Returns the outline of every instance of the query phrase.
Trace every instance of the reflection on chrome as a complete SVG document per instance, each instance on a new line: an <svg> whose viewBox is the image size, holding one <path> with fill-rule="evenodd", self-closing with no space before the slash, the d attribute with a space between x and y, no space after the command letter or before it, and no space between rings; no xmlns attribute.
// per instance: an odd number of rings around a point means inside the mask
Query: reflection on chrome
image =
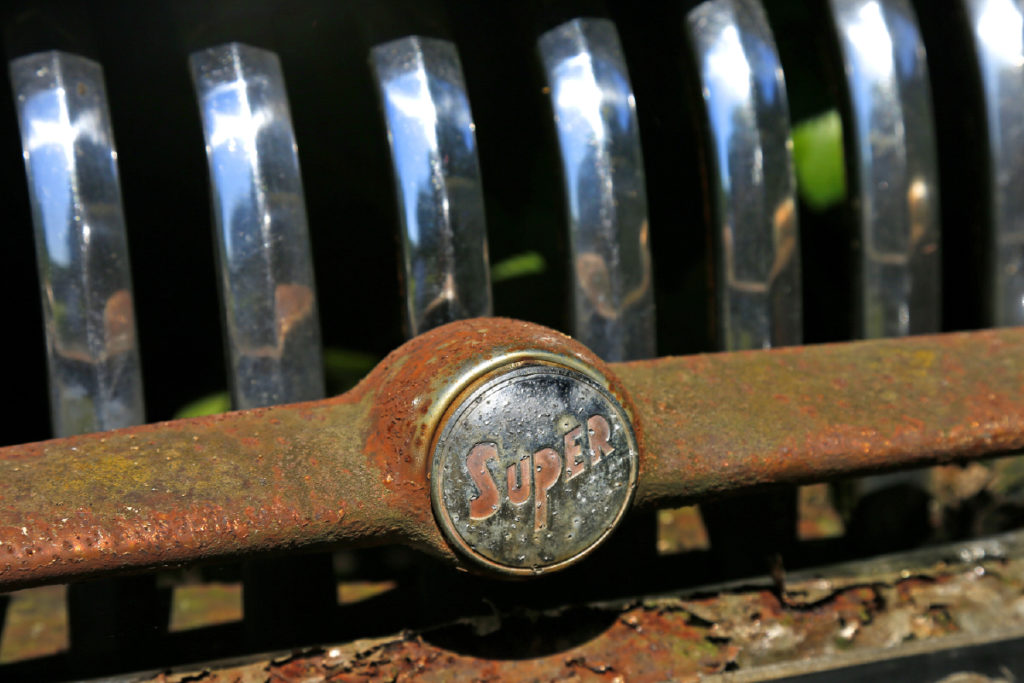
<svg viewBox="0 0 1024 683"><path fill-rule="evenodd" d="M205 135L211 184L233 403L238 409L320 398L324 393L321 346L305 205L295 140L280 63L275 53L235 43L193 53L190 62Z"/></svg>
<svg viewBox="0 0 1024 683"><path fill-rule="evenodd" d="M774 40L759 0L713 0L699 5L688 14L687 27L700 78L709 129L710 187L714 229L717 242L717 285L721 346L729 350L800 344L802 337L802 311L798 234L791 134L785 85Z"/></svg>
<svg viewBox="0 0 1024 683"><path fill-rule="evenodd" d="M473 120L456 46L446 41L412 36L377 46L371 51L370 60L380 95L391 150L401 234L407 333L412 336L455 319L492 315L492 309L483 196Z"/></svg>
<svg viewBox="0 0 1024 683"><path fill-rule="evenodd" d="M119 428L144 422L141 371L137 346L128 253L115 149L101 66L89 60L62 52L45 52L12 60L9 72L18 115L32 211L47 342L51 414L55 436Z"/></svg>
<svg viewBox="0 0 1024 683"><path fill-rule="evenodd" d="M933 117L925 50L909 0L829 0L845 67L852 120L853 148L848 150L855 168L861 246L860 251L859 334L872 338L939 331L940 319L940 236L937 200L937 167Z"/></svg>
<svg viewBox="0 0 1024 683"><path fill-rule="evenodd" d="M655 354L654 310L644 169L633 94L616 29L610 21L598 19L575 19L545 33L538 42L551 96L563 168L574 276L573 334L606 360L615 361L649 357Z"/></svg>
<svg viewBox="0 0 1024 683"><path fill-rule="evenodd" d="M1024 156L1020 153L1024 142L1024 15L1024 4L1010 0L964 0L971 26L981 79L987 120L991 194L988 198L992 219L987 271L990 278L988 289L991 323L998 325L1024 325L1024 190Z"/></svg>

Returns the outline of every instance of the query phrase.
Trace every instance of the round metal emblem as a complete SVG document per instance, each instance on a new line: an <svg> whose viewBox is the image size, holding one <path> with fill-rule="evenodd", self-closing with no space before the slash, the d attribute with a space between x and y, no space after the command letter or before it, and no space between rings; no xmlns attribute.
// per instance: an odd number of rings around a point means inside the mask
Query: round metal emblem
<svg viewBox="0 0 1024 683"><path fill-rule="evenodd" d="M433 511L450 542L477 561L499 572L524 575L537 574L568 566L592 550L615 528L632 499L638 471L638 449L629 418L617 400L599 383L579 370L545 363L522 364L491 374L466 390L451 410L434 448L431 468Z"/></svg>

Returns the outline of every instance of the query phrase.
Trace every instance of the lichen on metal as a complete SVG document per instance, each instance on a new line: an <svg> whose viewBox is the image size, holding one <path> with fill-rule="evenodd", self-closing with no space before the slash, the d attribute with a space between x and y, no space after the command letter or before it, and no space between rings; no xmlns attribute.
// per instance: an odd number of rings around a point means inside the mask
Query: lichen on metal
<svg viewBox="0 0 1024 683"><path fill-rule="evenodd" d="M428 474L432 444L447 409L476 380L508 364L539 358L601 378L600 387L619 403L632 425L639 454L636 505L662 508L769 484L809 482L871 471L979 458L1024 448L1024 330L1012 329L606 364L567 336L535 325L503 319L474 319L443 326L408 342L390 355L354 390L333 399L139 427L0 449L0 588L7 589L114 572L329 545L360 545L399 542L431 553L455 565L478 570L482 567L455 550L436 523ZM550 445L564 462L566 443Z"/></svg>

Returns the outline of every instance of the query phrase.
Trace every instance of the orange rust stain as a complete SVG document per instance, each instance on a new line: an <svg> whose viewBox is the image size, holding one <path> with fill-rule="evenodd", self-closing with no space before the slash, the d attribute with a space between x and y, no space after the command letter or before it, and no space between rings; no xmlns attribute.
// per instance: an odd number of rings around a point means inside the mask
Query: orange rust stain
<svg viewBox="0 0 1024 683"><path fill-rule="evenodd" d="M359 386L374 388L376 393L365 438L367 459L381 474L382 480L390 495L390 501L428 526L433 526L433 513L430 507L428 482L429 454L439 409L434 402L440 391L459 380L467 370L491 359L522 350L533 349L571 356L593 365L601 372L607 373L607 367L584 347L563 335L535 325L506 319L494 318L453 323L431 331L409 341L386 358ZM621 385L612 388L622 395Z"/></svg>

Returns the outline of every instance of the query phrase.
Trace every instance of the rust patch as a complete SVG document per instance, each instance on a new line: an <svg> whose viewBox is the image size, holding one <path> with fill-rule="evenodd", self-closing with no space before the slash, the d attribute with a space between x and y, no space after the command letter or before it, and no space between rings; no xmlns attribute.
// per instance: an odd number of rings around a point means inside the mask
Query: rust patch
<svg viewBox="0 0 1024 683"><path fill-rule="evenodd" d="M962 460L1024 448L1024 328L642 361L607 366L570 338L535 325L504 319L477 319L439 327L396 350L350 393L323 401L224 414L0 449L0 587L6 589L120 570L136 569L333 543L352 545L400 541L459 562L440 534L431 511L427 465L437 423L449 401L474 374L534 352L596 369L631 417L640 451L637 502L663 508L764 484L808 482L885 469Z"/></svg>
<svg viewBox="0 0 1024 683"><path fill-rule="evenodd" d="M328 400L230 413L0 449L0 586L6 589L130 569L141 569L269 551L336 543L352 545L401 541L452 559L452 554L433 521L425 464L436 417L467 371L523 352L546 352L609 372L602 362L568 337L535 325L504 319L482 319L451 324L416 338L387 357L367 378L345 395ZM612 390L622 397L622 387L613 383Z"/></svg>
<svg viewBox="0 0 1024 683"><path fill-rule="evenodd" d="M89 435L0 450L0 585L7 588L131 568L144 568L335 541L363 542L396 536L400 522L382 501L380 483L362 466L360 425L365 423L366 404L354 395L319 403L249 411ZM329 426L307 427L302 413L324 416Z"/></svg>
<svg viewBox="0 0 1024 683"><path fill-rule="evenodd" d="M808 483L854 474L952 461L1024 449L1024 329L1004 329L977 332L664 359L617 364L614 370L625 383L645 424L647 447L643 454L638 500L657 505L682 504L731 491L774 483Z"/></svg>
<svg viewBox="0 0 1024 683"><path fill-rule="evenodd" d="M966 638L997 637L1000 632L1019 632L1024 625L1024 559L966 563L952 567L942 564L892 574L875 570L857 576L808 579L791 584L783 598L771 590L751 588L723 592L713 597L666 596L627 604L592 606L589 619L571 607L518 615L539 629L554 619L560 625L603 620L609 624L581 642L567 642L556 651L480 656L435 644L439 632L457 625L348 643L274 660L156 677L150 680L163 683L282 680L287 681L465 680L550 681L697 681L708 675L726 671L744 672L783 662L820 661L823 668L842 665L844 656L891 656L904 646L958 644ZM460 625L476 625L498 643L523 635L502 625L512 615L495 615L461 621ZM469 649L479 645L479 635L465 640Z"/></svg>
<svg viewBox="0 0 1024 683"><path fill-rule="evenodd" d="M365 385L375 388L376 400L371 410L366 438L367 458L379 472L392 504L419 522L414 532L420 544L448 555L452 553L438 531L430 503L428 475L431 448L439 424L461 390L490 370L534 354L550 354L588 366L609 381L609 388L629 414L631 408L626 393L606 364L583 346L565 335L533 324L503 318L489 318L460 321L436 328L411 340L385 358L357 389ZM640 431L632 414L639 442Z"/></svg>

